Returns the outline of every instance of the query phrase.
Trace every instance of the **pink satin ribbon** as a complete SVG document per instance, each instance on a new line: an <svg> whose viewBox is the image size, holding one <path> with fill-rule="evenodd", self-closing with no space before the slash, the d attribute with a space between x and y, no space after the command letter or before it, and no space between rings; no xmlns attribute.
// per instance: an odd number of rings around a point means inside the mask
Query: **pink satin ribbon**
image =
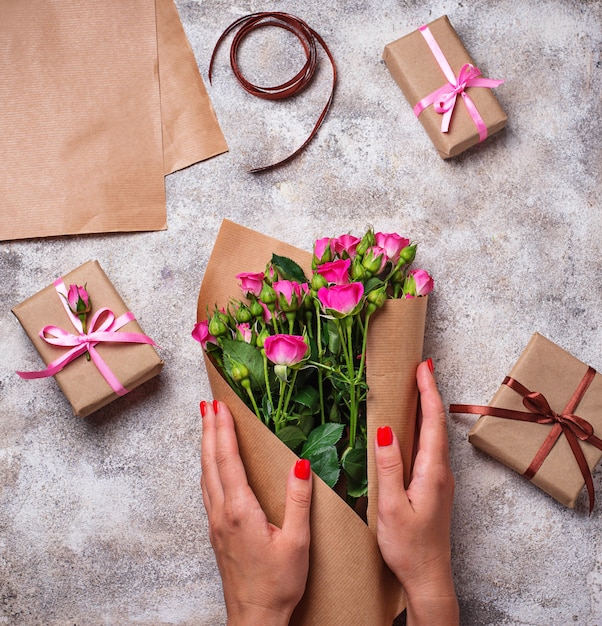
<svg viewBox="0 0 602 626"><path fill-rule="evenodd" d="M464 90L469 87L478 87L493 88L501 84L505 81L483 78L479 69L470 64L465 64L456 77L446 58L427 25L419 28L448 82L424 98L415 105L413 110L417 117L432 103L435 111L443 116L441 127L441 132L445 133L449 131L449 126L458 95L462 96L467 109L477 128L479 135L479 141L483 141L488 135L487 127L479 113L473 101Z"/></svg>
<svg viewBox="0 0 602 626"><path fill-rule="evenodd" d="M77 335L68 332L59 327L50 325L43 328L38 334L43 340L52 345L71 349L48 365L45 370L30 372L16 372L19 376L25 379L34 379L52 376L61 371L65 366L78 357L88 352L93 362L112 389L117 395L122 396L128 393L95 348L98 343L135 343L156 345L153 340L144 334L127 332L116 332L130 321L135 320L135 316L130 312L126 312L117 318L109 308L100 308L89 320L88 332L84 333L82 322L69 308L67 298L67 289L61 277L54 282L54 286L57 292L69 319L77 331Z"/></svg>

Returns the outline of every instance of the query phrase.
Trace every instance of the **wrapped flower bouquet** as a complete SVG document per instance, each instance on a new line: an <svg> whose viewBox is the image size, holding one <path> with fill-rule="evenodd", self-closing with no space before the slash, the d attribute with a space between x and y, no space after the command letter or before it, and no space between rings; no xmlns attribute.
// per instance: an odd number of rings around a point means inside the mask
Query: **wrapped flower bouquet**
<svg viewBox="0 0 602 626"><path fill-rule="evenodd" d="M433 288L432 278L423 270L411 269L417 247L401 235L368 231L361 237L347 235L315 241L313 255L224 220L202 282L193 337L202 344L213 396L228 403L234 417L241 453L250 484L272 523L282 523L286 477L296 454L311 461L312 470L322 479L314 482L309 578L306 593L294 614L292 623L390 623L404 607L403 591L382 560L375 538L377 490L372 443L378 426L390 424L401 442L408 477L410 472L418 394L414 374L421 359L428 292ZM367 497L367 524L353 509Z"/></svg>

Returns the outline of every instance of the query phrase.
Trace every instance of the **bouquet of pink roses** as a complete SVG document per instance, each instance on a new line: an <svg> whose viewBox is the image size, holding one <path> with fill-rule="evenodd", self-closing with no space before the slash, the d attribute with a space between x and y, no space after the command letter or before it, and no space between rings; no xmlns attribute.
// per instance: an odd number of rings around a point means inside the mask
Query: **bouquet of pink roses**
<svg viewBox="0 0 602 626"><path fill-rule="evenodd" d="M237 273L244 299L230 299L225 307L207 310L207 317L196 324L193 333L231 386L248 406L284 443L301 457L310 460L313 471L332 488L343 478L349 503L367 493L366 351L369 325L373 315L390 299L423 297L432 290L433 280L425 270L410 268L418 247L399 234L376 232L371 228L360 238L349 234L334 238L323 238L315 241L312 258L312 274L309 279L299 264L289 258L273 254L264 271Z"/></svg>
<svg viewBox="0 0 602 626"><path fill-rule="evenodd" d="M373 443L378 426L391 425L401 445L407 479L410 474L418 397L415 374L421 360L427 302L433 283L426 271L410 269L417 247L400 235L378 233L370 229L360 238L349 235L317 240L312 255L224 219L202 281L193 335L204 347L205 363L213 395L228 404L234 417L240 451L249 483L271 523L282 524L286 478L296 454L309 459L320 480L314 480L311 515L310 571L305 595L293 614L291 624L390 623L405 608L403 590L382 559L375 537L377 488ZM367 524L349 505L367 493Z"/></svg>

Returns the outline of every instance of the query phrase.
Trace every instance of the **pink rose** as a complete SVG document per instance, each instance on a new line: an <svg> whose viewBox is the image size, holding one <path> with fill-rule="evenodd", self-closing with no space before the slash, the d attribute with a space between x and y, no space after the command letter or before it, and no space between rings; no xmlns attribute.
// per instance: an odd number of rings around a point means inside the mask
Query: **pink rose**
<svg viewBox="0 0 602 626"><path fill-rule="evenodd" d="M303 337L299 336L283 334L277 334L266 337L264 343L264 347L267 358L276 365L291 366L298 364L303 360L309 349Z"/></svg>
<svg viewBox="0 0 602 626"><path fill-rule="evenodd" d="M385 233L380 232L375 233L376 245L385 250L388 257L392 262L395 265L398 259L400 252L405 248L410 245L410 240L395 233Z"/></svg>
<svg viewBox="0 0 602 626"><path fill-rule="evenodd" d="M192 332L192 337L201 344L202 348L206 350L207 343L212 343L217 344L216 338L210 334L208 328L209 324L208 320L204 320L194 325Z"/></svg>
<svg viewBox="0 0 602 626"><path fill-rule="evenodd" d="M331 239L331 245L337 255L341 256L345 253L352 258L356 253L356 249L361 240L353 235L345 234L337 238Z"/></svg>
<svg viewBox="0 0 602 626"><path fill-rule="evenodd" d="M332 258L332 253L330 245L331 241L330 237L326 237L315 241L314 246L314 258L317 263L329 262Z"/></svg>
<svg viewBox="0 0 602 626"><path fill-rule="evenodd" d="M243 272L235 276L241 283L241 287L245 294L251 293L256 297L260 296L263 285L263 281L265 277L264 273Z"/></svg>
<svg viewBox="0 0 602 626"><path fill-rule="evenodd" d="M346 259L340 259L327 263L322 264L316 268L315 272L325 278L328 283L332 283L338 285L347 284L349 281L349 269L352 261L348 258Z"/></svg>
<svg viewBox="0 0 602 626"><path fill-rule="evenodd" d="M339 314L345 316L352 314L361 301L364 293L364 287L362 283L356 282L343 285L335 285L331 287L324 287L319 290L317 294L319 300L323 307L328 310Z"/></svg>
<svg viewBox="0 0 602 626"><path fill-rule="evenodd" d="M416 296L425 296L433 290L434 286L434 282L431 276L424 269L416 269L409 272L404 285L404 293Z"/></svg>

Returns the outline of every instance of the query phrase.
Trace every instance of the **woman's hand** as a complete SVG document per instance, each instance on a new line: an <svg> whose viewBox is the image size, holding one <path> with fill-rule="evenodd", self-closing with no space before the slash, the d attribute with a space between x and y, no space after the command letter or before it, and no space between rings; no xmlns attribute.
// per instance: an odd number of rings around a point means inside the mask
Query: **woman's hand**
<svg viewBox="0 0 602 626"><path fill-rule="evenodd" d="M450 535L454 481L450 467L445 412L432 371L432 361L420 363L417 371L422 417L417 450L410 485L404 489L402 460L398 442L389 427L378 429L375 454L379 485L377 538L384 559L405 588L407 601L407 626L453 626L459 624L458 605L452 578Z"/></svg>
<svg viewBox="0 0 602 626"><path fill-rule="evenodd" d="M312 487L311 473L308 460L299 460L288 475L285 511L282 529L270 524L248 483L244 467L239 454L233 419L226 405L215 401L211 404L202 402L203 428L201 451L202 474L201 483L203 498L209 521L210 538L222 579L229 626L256 625L274 626L288 624L293 611L304 593L308 574L310 534L309 518Z"/></svg>

